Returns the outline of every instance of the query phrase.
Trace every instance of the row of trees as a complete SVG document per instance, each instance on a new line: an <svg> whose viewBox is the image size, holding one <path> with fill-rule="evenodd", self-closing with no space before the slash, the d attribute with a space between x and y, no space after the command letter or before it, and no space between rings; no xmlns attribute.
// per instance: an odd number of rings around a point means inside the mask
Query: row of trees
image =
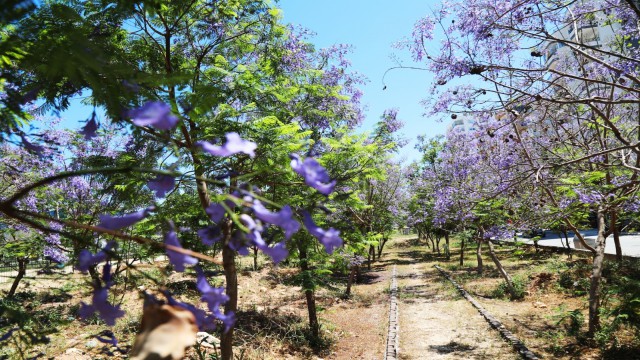
<svg viewBox="0 0 640 360"><path fill-rule="evenodd" d="M616 245L618 259L622 258L619 235L636 218L640 169L639 82L640 48L637 41L640 10L636 1L528 1L506 2L480 1L454 1L418 22L407 45L416 60L425 63L435 76L430 99L426 101L429 113L436 116L474 120L472 131L453 129L446 139L424 140L419 146L424 156L410 181L415 198L411 201L412 221L426 231L470 230L478 246L478 261L481 265L481 247L486 244L509 289L513 290L510 277L500 264L488 239L513 236L514 229L549 228L574 231L583 246L593 253L589 300L589 334L593 336L600 326L599 313L605 240L611 236ZM577 229L590 221L599 231L594 247L586 243ZM439 47L431 40L440 40Z"/></svg>
<svg viewBox="0 0 640 360"><path fill-rule="evenodd" d="M226 280L224 290L211 288L204 277L197 282L210 313L179 301L161 288L146 295L160 302L190 310L201 329L211 325L214 318L226 324L221 342L222 359L233 359L233 323L239 308L236 255L262 252L276 262L288 261L299 266L313 336L320 336L314 294L320 267L326 267L334 250L344 244L346 254L379 256L390 233L403 214L394 205L402 202L401 168L388 160L400 142L395 134L401 125L396 111L386 112L371 135L354 132L363 119L358 86L365 80L348 70L348 47L339 45L318 51L309 43L305 30L282 24L279 9L257 0L222 1L187 0L183 1L53 1L42 4L19 2L2 9L1 73L2 175L0 206L3 234L28 234L20 237L3 236L2 252L27 260L42 251L55 261L73 263L92 274L93 303L82 305L83 314L97 313L111 326L123 313L107 296L122 268L135 269L134 260L165 252L177 272L204 260L221 263ZM68 108L71 99L80 95L96 109L79 132L63 130L43 114ZM30 130L24 124L34 120L43 127ZM138 343L135 351L148 351ZM213 257L221 252L221 261Z"/></svg>

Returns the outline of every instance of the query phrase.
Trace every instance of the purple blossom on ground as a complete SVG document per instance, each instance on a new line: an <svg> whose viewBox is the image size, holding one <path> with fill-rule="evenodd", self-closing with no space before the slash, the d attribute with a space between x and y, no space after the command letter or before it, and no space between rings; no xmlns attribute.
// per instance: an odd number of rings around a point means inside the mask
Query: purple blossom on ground
<svg viewBox="0 0 640 360"><path fill-rule="evenodd" d="M333 249L342 246L343 242L339 236L340 232L334 228L330 228L327 230L325 230L316 225L308 212L303 211L303 223L306 228L310 234L317 238L325 247L327 253L332 255Z"/></svg>
<svg viewBox="0 0 640 360"><path fill-rule="evenodd" d="M198 263L198 259L173 250L166 248L166 253L171 263L176 271L181 272L185 271L185 265L194 265ZM168 245L180 248L182 247L179 241L176 233L172 225L172 229L165 235L164 241L165 245Z"/></svg>
<svg viewBox="0 0 640 360"><path fill-rule="evenodd" d="M120 217L103 214L99 215L100 223L96 226L98 227L110 230L117 230L126 227L130 226L142 220L148 216L149 212L154 210L153 206L139 211L121 216Z"/></svg>
<svg viewBox="0 0 640 360"><path fill-rule="evenodd" d="M155 191L156 197L161 198L165 197L166 193L174 189L175 185L175 179L172 175L160 174L146 184L150 190Z"/></svg>
<svg viewBox="0 0 640 360"><path fill-rule="evenodd" d="M172 114L171 107L163 102L147 102L140 108L129 111L129 116L134 124L141 127L150 126L160 130L169 130L175 127L179 120L179 118Z"/></svg>
<svg viewBox="0 0 640 360"><path fill-rule="evenodd" d="M219 156L224 157L233 155L239 153L243 153L248 155L253 158L255 154L254 150L257 148L257 144L251 141L243 140L237 133L234 132L226 134L226 143L222 146L214 145L205 141L201 141L197 143L204 151L215 156Z"/></svg>
<svg viewBox="0 0 640 360"><path fill-rule="evenodd" d="M291 162L291 166L295 172L304 178L306 184L314 188L324 195L329 195L333 190L336 184L336 180L332 181L331 180L325 168L320 165L314 158L307 157L303 162L298 154L290 154Z"/></svg>
<svg viewBox="0 0 640 360"><path fill-rule="evenodd" d="M281 227L285 233L285 237L287 240L300 229L300 225L297 221L293 219L293 212L289 205L285 205L279 212L271 212L267 209L264 206L259 200L255 200L252 208L253 208L256 217L262 221Z"/></svg>

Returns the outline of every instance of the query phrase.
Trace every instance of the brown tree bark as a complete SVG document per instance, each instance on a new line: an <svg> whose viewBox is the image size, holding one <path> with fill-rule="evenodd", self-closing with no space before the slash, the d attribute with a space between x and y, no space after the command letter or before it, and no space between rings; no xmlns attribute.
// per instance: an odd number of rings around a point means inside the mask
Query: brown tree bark
<svg viewBox="0 0 640 360"><path fill-rule="evenodd" d="M612 232L616 251L616 260L621 263L623 259L620 239L620 230L617 223L618 215L616 210L612 210L610 217L610 231Z"/></svg>
<svg viewBox="0 0 640 360"><path fill-rule="evenodd" d="M233 225L232 220L226 218L223 228L225 241L225 245L222 251L224 272L226 284L226 295L230 298L225 305L225 315L226 315L232 312L237 313L238 294L237 287L237 270L235 262L235 251L230 248L226 245L231 238L231 232ZM234 330L233 326L230 330L222 335L220 344L221 356L223 360L233 360L233 338Z"/></svg>
<svg viewBox="0 0 640 360"><path fill-rule="evenodd" d="M445 252L447 261L448 259L449 261L451 257L450 248L450 240L448 231L445 231L444 235L445 239L446 250Z"/></svg>
<svg viewBox="0 0 640 360"><path fill-rule="evenodd" d="M464 257L465 239L463 238L461 239L460 254L459 261L459 265L462 266L464 265Z"/></svg>
<svg viewBox="0 0 640 360"><path fill-rule="evenodd" d="M348 279L347 287L345 292L345 296L350 298L352 284L356 274L358 265L355 265L351 267Z"/></svg>
<svg viewBox="0 0 640 360"><path fill-rule="evenodd" d="M481 252L482 240L481 238L478 238L477 241L476 258L477 256L477 273L482 276L483 270L483 261Z"/></svg>
<svg viewBox="0 0 640 360"><path fill-rule="evenodd" d="M316 311L314 285L312 280L308 274L310 269L308 261L306 242L302 240L298 243L298 247L300 259L300 266L303 274L303 287L305 290L305 295L308 313L309 322L309 326L313 336L317 338L319 335L319 324Z"/></svg>
<svg viewBox="0 0 640 360"><path fill-rule="evenodd" d="M18 274L17 274L7 295L8 299L14 296L17 290L19 284L22 279L26 273L26 267L28 262L28 258L19 258L17 259L18 265Z"/></svg>
<svg viewBox="0 0 640 360"><path fill-rule="evenodd" d="M517 297L514 285L511 277L506 271L499 260L495 253L493 245L491 241L487 241L490 256L500 273L507 285L507 288L510 294L512 299Z"/></svg>
<svg viewBox="0 0 640 360"><path fill-rule="evenodd" d="M589 302L589 316L588 333L589 337L593 337L595 333L600 327L600 319L599 314L600 298L602 274L604 259L606 238L605 231L605 215L603 207L599 207L597 212L598 230L598 234L596 240L596 253L593 260L593 267L590 281Z"/></svg>

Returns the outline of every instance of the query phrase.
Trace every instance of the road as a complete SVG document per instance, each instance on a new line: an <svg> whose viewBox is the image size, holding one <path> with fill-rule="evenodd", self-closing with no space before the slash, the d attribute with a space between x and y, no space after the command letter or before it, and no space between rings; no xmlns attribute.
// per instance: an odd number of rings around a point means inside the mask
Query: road
<svg viewBox="0 0 640 360"><path fill-rule="evenodd" d="M620 239L623 256L640 257L640 233L628 233L620 236ZM539 246L554 247L566 247L561 243L565 241L563 236L561 241L561 234L546 230L546 236L538 241ZM589 229L580 232L588 243L593 244L590 240L594 242L597 235L597 229ZM606 240L605 252L608 254L616 254L615 245L613 240L613 236L609 236ZM572 249L576 248L573 240L574 234L573 232L569 232L569 244ZM519 237L518 240L528 244L534 244L531 239Z"/></svg>

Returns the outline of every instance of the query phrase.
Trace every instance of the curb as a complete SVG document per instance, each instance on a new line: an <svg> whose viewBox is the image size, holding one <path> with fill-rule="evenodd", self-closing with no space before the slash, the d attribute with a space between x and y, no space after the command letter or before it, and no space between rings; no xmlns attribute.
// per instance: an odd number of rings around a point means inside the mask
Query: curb
<svg viewBox="0 0 640 360"><path fill-rule="evenodd" d="M523 344L513 333L508 330L494 317L489 313L468 293L445 271L437 265L433 266L454 285L464 298L472 304L493 328L497 330L504 339L526 360L538 360L540 359Z"/></svg>
<svg viewBox="0 0 640 360"><path fill-rule="evenodd" d="M394 265L392 275L390 294L389 328L388 330L387 343L384 356L384 360L395 360L398 358L399 348L399 324L398 317L397 294L396 265Z"/></svg>

